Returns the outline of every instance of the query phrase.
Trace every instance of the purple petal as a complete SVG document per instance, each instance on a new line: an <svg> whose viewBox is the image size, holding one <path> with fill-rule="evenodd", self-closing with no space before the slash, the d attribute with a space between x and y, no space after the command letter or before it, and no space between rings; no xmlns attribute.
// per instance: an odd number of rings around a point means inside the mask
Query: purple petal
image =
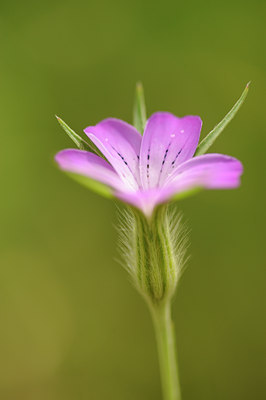
<svg viewBox="0 0 266 400"><path fill-rule="evenodd" d="M178 193L198 187L210 189L220 189L235 188L240 185L240 177L243 171L243 167L240 161L232 157L219 154L208 154L193 158L178 167L172 176L170 176L165 184L168 188L172 189L174 193Z"/></svg>
<svg viewBox="0 0 266 400"><path fill-rule="evenodd" d="M123 183L111 165L104 160L98 156L92 153L86 151L74 149L66 149L56 154L55 159L61 169L70 172L84 176L88 177L95 180L103 183L117 190L124 190L124 185Z"/></svg>
<svg viewBox="0 0 266 400"><path fill-rule="evenodd" d="M141 210L147 217L151 216L154 209L157 205L166 201L161 197L165 189L158 188L155 188L142 191L140 190L136 192L116 192L116 197L125 202Z"/></svg>
<svg viewBox="0 0 266 400"><path fill-rule="evenodd" d="M112 165L124 182L131 188L137 189L139 185L139 156L141 141L142 138L139 132L132 126L120 120L111 118L102 121L95 126L89 126L84 131L104 155Z"/></svg>
<svg viewBox="0 0 266 400"><path fill-rule="evenodd" d="M116 196L125 201L142 210L145 215L150 216L157 205L168 201L175 196L197 188L216 189L229 189L238 187L240 183L240 177L243 171L242 163L234 158L228 156L217 154L209 154L196 157L180 165L172 176L168 180L164 186L131 193L116 193Z"/></svg>
<svg viewBox="0 0 266 400"><path fill-rule="evenodd" d="M198 144L202 122L198 116L188 116L181 118L176 117L172 114L165 112L157 112L148 119L142 142L140 154L140 172L142 184L145 189L156 187L162 184L167 177L169 173L176 169L178 165L191 158L194 154Z"/></svg>
<svg viewBox="0 0 266 400"><path fill-rule="evenodd" d="M145 190L141 190L134 192L117 191L115 194L116 197L125 202L139 209L148 217L150 217L157 206L170 200L171 197L177 192L176 188L173 186L171 187L153 188Z"/></svg>

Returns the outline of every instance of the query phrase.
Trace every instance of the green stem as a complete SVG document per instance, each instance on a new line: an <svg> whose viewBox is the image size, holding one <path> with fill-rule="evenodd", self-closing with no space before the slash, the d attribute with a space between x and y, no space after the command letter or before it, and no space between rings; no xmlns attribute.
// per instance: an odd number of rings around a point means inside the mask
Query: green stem
<svg viewBox="0 0 266 400"><path fill-rule="evenodd" d="M152 306L151 308L157 343L159 358L160 369L162 385L163 397L164 400L181 400L180 386L179 385L177 364L175 346L175 341L173 324L171 318L171 305L169 300L157 306Z"/></svg>

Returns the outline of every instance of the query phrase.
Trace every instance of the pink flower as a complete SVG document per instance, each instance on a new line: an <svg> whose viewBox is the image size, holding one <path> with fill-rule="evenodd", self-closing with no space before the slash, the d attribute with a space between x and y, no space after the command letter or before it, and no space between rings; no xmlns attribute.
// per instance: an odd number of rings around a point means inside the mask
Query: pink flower
<svg viewBox="0 0 266 400"><path fill-rule="evenodd" d="M102 121L96 125L87 127L84 132L97 147L107 160L85 150L67 149L59 152L55 158L61 169L84 179L88 178L88 182L94 181L99 182L105 186L113 196L141 210L147 217L151 216L157 205L167 202L198 188L215 189L229 189L238 187L243 169L241 162L230 156L219 154L209 154L193 157L198 145L202 123L201 119L197 116L187 116L180 118L166 112L157 112L148 119L143 136L132 125L117 119L110 118Z"/></svg>

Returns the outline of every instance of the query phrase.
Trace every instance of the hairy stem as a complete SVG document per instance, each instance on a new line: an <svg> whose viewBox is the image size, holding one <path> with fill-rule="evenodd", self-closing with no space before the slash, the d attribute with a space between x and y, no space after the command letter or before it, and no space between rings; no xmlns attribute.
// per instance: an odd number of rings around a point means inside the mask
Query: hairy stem
<svg viewBox="0 0 266 400"><path fill-rule="evenodd" d="M148 219L140 211L133 209L129 209L122 221L120 232L120 239L125 262L136 287L147 303L152 315L155 330L158 349L163 393L164 400L181 400L176 359L173 328L171 318L171 301L181 274L184 263L184 258L186 247L186 233L182 227L179 217L172 213L166 205L156 208L152 216Z"/></svg>
<svg viewBox="0 0 266 400"><path fill-rule="evenodd" d="M175 338L173 325L171 317L171 305L169 300L157 306L152 306L151 310L155 331L158 350L160 369L162 386L163 396L163 400L181 400L181 396L178 375L177 363L175 345Z"/></svg>

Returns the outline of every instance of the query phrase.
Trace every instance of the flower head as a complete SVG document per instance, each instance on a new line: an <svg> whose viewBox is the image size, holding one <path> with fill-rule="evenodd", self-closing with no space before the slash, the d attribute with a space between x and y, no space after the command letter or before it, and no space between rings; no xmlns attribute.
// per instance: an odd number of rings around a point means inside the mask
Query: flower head
<svg viewBox="0 0 266 400"><path fill-rule="evenodd" d="M104 158L85 150L67 149L58 153L55 158L60 168L78 177L103 184L111 195L141 210L147 217L151 216L156 206L200 188L213 189L225 189L238 187L243 168L241 162L230 156L219 154L207 154L193 157L198 145L202 123L201 119L197 116L187 116L179 118L168 112L156 112L147 121L143 136L131 125L121 120L112 118L106 119L94 126L87 127L84 131L88 137L100 151Z"/></svg>

